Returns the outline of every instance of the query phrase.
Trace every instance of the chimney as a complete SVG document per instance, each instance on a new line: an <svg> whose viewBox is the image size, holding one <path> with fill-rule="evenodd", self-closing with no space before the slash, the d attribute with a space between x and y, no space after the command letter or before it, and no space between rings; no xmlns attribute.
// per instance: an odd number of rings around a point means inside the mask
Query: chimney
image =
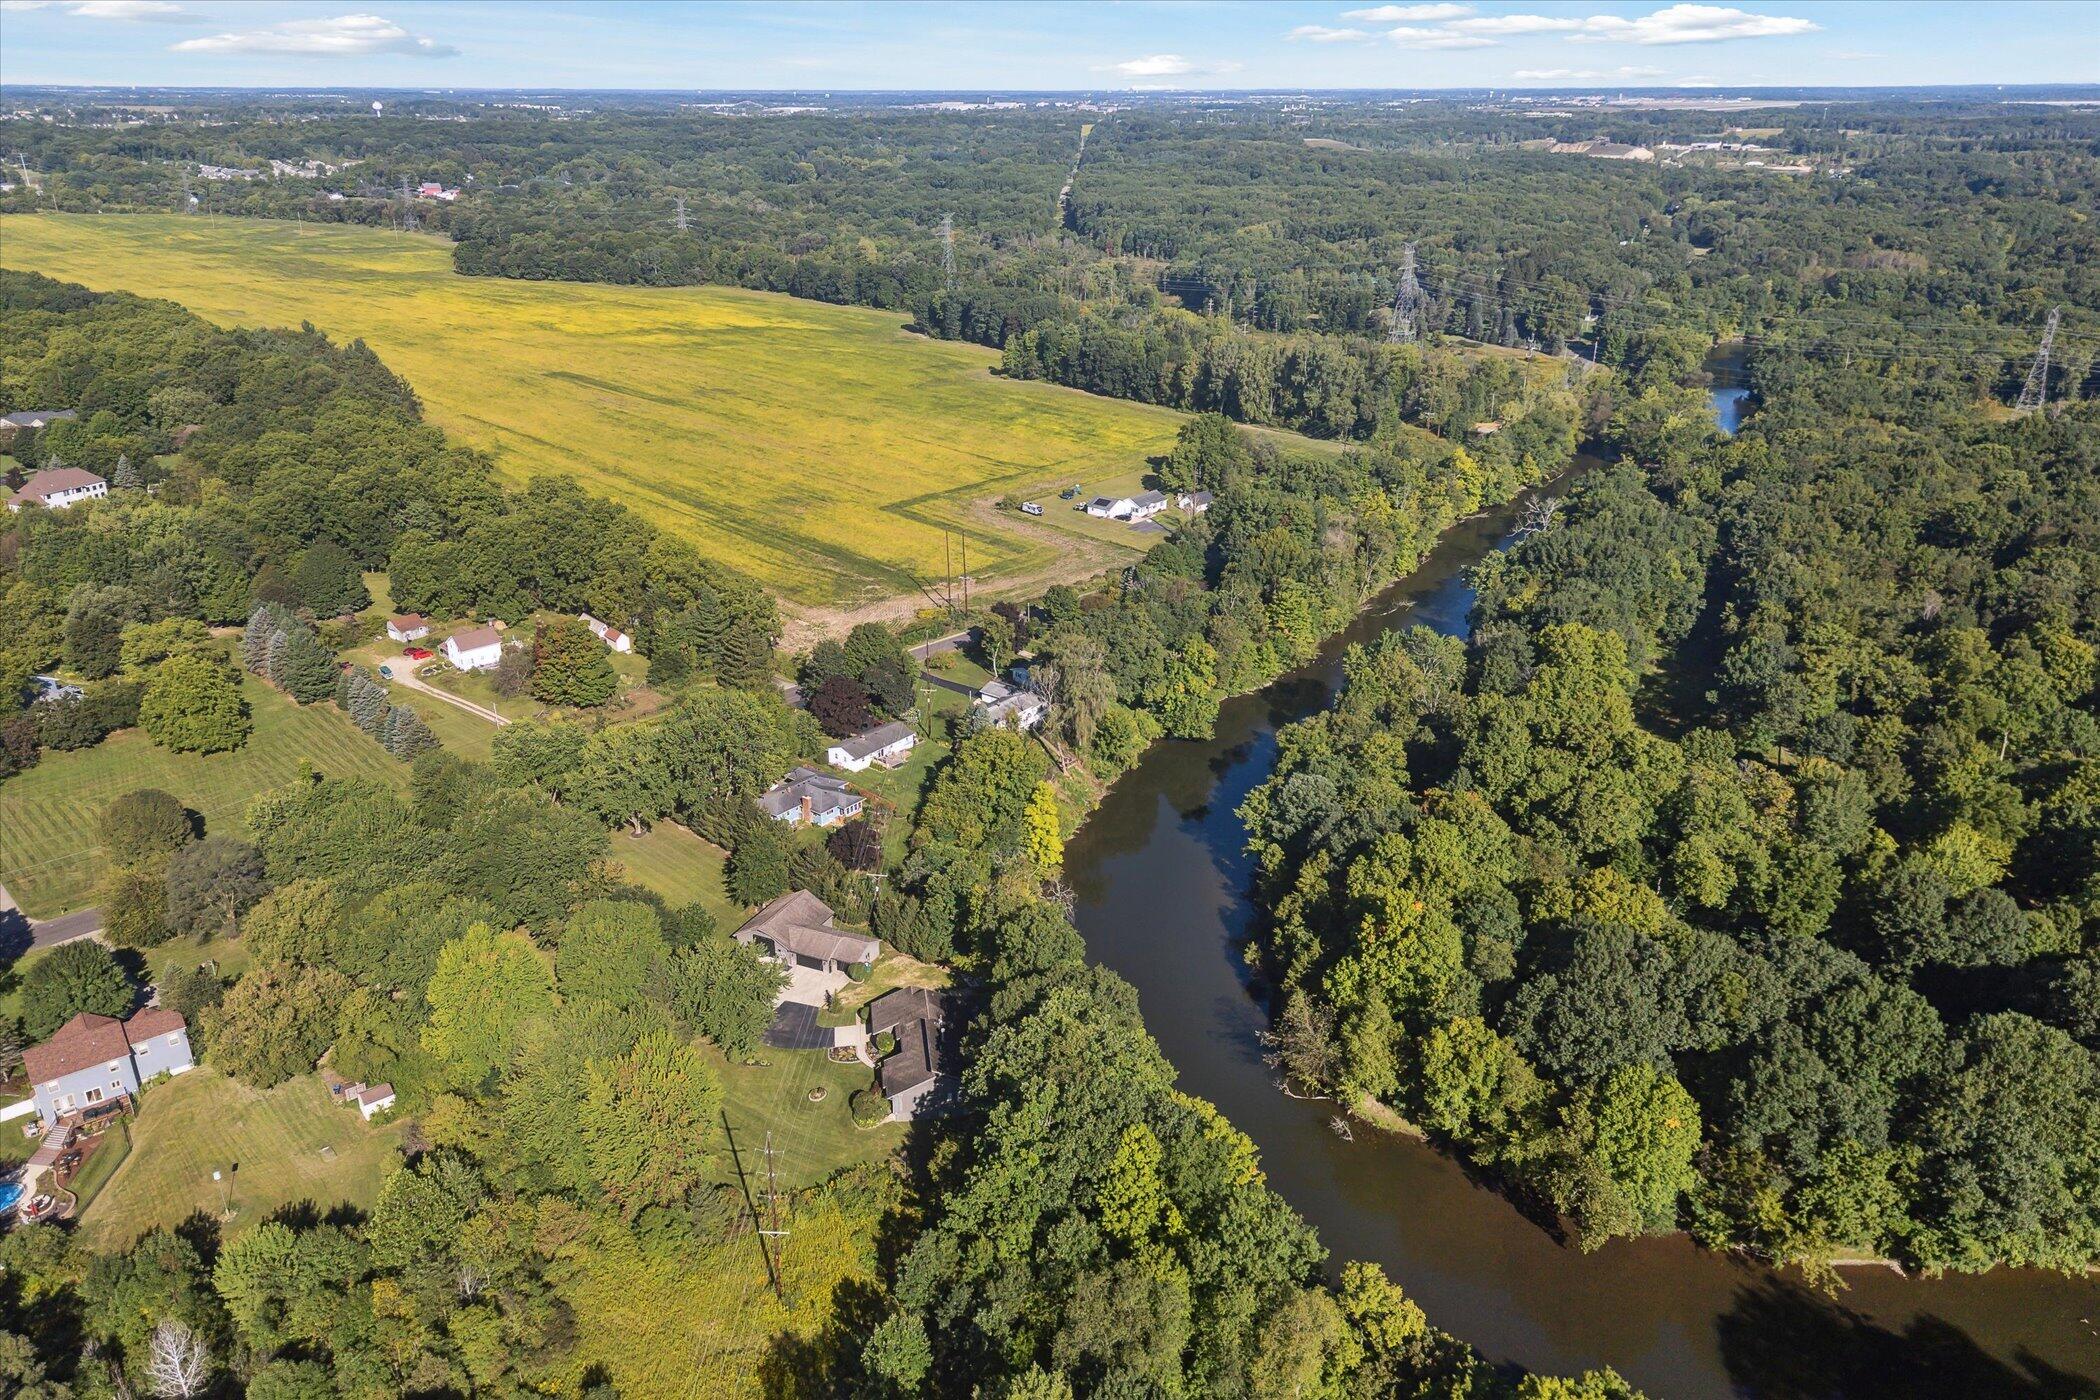
<svg viewBox="0 0 2100 1400"><path fill-rule="evenodd" d="M805 793L800 800L801 820L804 825L812 824L814 815L813 808L813 800L811 796Z"/></svg>

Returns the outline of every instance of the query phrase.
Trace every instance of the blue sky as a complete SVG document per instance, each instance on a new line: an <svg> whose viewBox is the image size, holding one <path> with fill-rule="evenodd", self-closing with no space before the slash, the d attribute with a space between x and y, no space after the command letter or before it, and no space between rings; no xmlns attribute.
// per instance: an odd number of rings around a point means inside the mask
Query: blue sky
<svg viewBox="0 0 2100 1400"><path fill-rule="evenodd" d="M1226 3L1210 0L1110 3L598 3L558 0L527 4L170 0L0 0L0 82L229 86L910 89L1823 85L2100 82L2100 3L1803 3L1799 0L1731 0L1727 3L1350 3Z"/></svg>

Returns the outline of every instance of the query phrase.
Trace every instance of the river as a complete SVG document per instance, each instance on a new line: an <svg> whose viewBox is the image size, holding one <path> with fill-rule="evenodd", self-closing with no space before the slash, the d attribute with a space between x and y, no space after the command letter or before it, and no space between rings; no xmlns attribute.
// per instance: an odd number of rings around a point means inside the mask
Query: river
<svg viewBox="0 0 2100 1400"><path fill-rule="evenodd" d="M1189 1091L1213 1102L1258 1145L1270 1185L1318 1230L1335 1259L1375 1259L1440 1325L1495 1359L1555 1373L1609 1365L1654 1397L2100 1396L2100 1283L2021 1269L1917 1281L1878 1268L1846 1270L1849 1287L1835 1303L1804 1287L1796 1275L1697 1248L1682 1236L1613 1242L1588 1256L1561 1245L1458 1163L1423 1143L1358 1126L1351 1142L1332 1131L1333 1105L1286 1098L1259 1056L1266 1013L1241 952L1255 921L1237 806L1274 768L1277 728L1328 705L1339 682L1342 650L1392 628L1420 624L1461 636L1474 599L1464 571L1511 540L1515 505L1457 524L1417 572L1385 593L1311 664L1258 693L1225 702L1212 740L1157 744L1112 790L1067 847L1066 870L1089 953L1136 986L1144 1019ZM1715 357L1716 418L1731 432L1747 405L1739 380Z"/></svg>

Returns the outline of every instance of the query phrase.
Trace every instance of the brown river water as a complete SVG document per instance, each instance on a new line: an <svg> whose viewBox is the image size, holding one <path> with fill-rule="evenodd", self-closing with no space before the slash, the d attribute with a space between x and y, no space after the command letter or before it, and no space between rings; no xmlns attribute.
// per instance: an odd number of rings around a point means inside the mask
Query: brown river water
<svg viewBox="0 0 2100 1400"><path fill-rule="evenodd" d="M2018 1397L2029 1400L2100 1396L2100 1280L2013 1269L1926 1280L1875 1267L1844 1270L1847 1287L1834 1301L1806 1288L1798 1275L1696 1247L1683 1236L1614 1242L1589 1255L1562 1245L1459 1163L1424 1143L1357 1125L1352 1142L1331 1130L1335 1105L1285 1097L1259 1055L1267 1013L1242 952L1256 920L1237 806L1274 768L1276 729L1331 702L1345 646L1415 623L1463 635L1474 596L1464 571L1509 540L1517 509L1509 506L1454 526L1422 568L1384 594L1309 666L1224 706L1211 741L1159 743L1117 784L1067 848L1066 869L1089 954L1136 986L1145 1023L1178 1071L1181 1088L1213 1102L1258 1145L1270 1185L1318 1230L1334 1260L1375 1259L1440 1325L1496 1360L1559 1373L1609 1365L1654 1397ZM1722 426L1732 430L1743 403L1724 376L1714 395Z"/></svg>

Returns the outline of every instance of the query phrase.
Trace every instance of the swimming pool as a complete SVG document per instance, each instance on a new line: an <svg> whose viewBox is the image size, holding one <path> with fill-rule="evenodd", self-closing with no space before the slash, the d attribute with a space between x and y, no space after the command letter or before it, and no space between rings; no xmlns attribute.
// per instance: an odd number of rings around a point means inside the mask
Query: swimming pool
<svg viewBox="0 0 2100 1400"><path fill-rule="evenodd" d="M13 1209L24 1193L24 1184L19 1180L0 1181L0 1214Z"/></svg>

